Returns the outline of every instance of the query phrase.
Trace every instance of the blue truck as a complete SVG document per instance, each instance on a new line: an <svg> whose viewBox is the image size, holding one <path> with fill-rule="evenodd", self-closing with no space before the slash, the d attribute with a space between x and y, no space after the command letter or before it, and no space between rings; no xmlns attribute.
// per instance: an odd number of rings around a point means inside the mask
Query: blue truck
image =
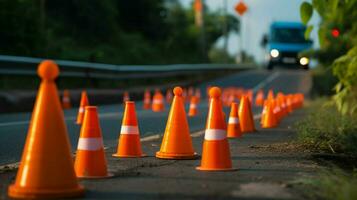
<svg viewBox="0 0 357 200"><path fill-rule="evenodd" d="M297 22L273 22L270 27L269 34L263 36L262 44L266 51L265 60L265 65L267 69L272 69L276 66L291 68L299 68L308 69L310 61L308 57L303 57L299 56L299 53L312 47L312 41L305 39L304 34L307 27L301 23Z"/></svg>

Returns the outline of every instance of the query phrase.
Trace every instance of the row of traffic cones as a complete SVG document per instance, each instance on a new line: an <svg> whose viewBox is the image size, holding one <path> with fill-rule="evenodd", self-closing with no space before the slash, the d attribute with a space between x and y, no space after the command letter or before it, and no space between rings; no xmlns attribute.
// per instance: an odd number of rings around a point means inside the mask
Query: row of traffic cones
<svg viewBox="0 0 357 200"><path fill-rule="evenodd" d="M78 182L77 178L103 178L113 176L108 171L104 149L103 140L96 106L89 106L86 94L82 93L82 99L80 111L84 110L83 116L79 116L77 120L83 122L78 143L75 161L72 159L68 135L64 121L64 117L54 80L59 74L58 66L52 61L47 60L41 63L38 70L38 74L42 79L31 120L24 150L15 182L8 189L8 196L15 198L29 198L33 199L42 198L55 198L76 197L84 195L84 189ZM226 171L235 170L232 164L229 145L227 137L236 137L243 133L255 131L249 95L245 95L241 97L240 105L233 103L230 116L227 125L222 106L221 91L218 87L211 87L209 91L210 102L202 151L201 163L196 170L211 171ZM193 147L184 106L185 100L183 96L184 90L177 86L173 91L173 98L165 132L160 149L156 154L157 159L195 159L199 157ZM141 148L139 131L134 102L126 101L117 152L112 156L117 157L140 157L145 156ZM285 109L296 109L302 105L303 95L297 94L290 96L280 96L286 103ZM282 105L281 99L276 105ZM269 105L273 105L274 101L269 101Z"/></svg>
<svg viewBox="0 0 357 200"><path fill-rule="evenodd" d="M264 100L264 105L261 116L261 124L262 128L272 128L278 126L279 122L286 116L290 113L294 111L295 109L300 108L303 104L304 99L304 95L300 93L284 95L283 93L279 92L275 98L272 90L270 90L268 94L268 96L266 100Z"/></svg>

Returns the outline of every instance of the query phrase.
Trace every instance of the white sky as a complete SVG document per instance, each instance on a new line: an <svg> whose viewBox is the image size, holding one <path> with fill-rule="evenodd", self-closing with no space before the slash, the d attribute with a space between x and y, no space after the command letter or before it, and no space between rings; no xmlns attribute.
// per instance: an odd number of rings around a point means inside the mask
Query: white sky
<svg viewBox="0 0 357 200"><path fill-rule="evenodd" d="M248 10L242 18L241 20L243 25L242 33L243 37L243 47L248 53L253 55L257 61L261 61L264 55L264 51L260 46L261 39L264 33L267 33L270 23L274 21L300 21L300 13L299 15L300 5L304 0L243 0L247 4ZM240 48L239 41L239 36L236 34L230 34L229 41L229 46L228 46L230 54L236 55ZM204 0L210 10L218 10L222 9L224 0ZM227 0L228 12L240 18L235 12L234 7L240 0ZM314 41L314 46L317 47L318 45L316 28L315 27L312 33L312 38ZM193 0L180 0L185 7L190 6ZM319 20L315 13L311 22L311 24L317 25ZM222 45L222 39L217 42L218 46Z"/></svg>

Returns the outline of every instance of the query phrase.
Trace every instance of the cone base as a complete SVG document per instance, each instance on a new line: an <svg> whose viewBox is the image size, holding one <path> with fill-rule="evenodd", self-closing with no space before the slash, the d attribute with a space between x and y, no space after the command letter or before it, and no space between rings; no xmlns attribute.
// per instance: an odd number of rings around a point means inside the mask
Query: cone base
<svg viewBox="0 0 357 200"><path fill-rule="evenodd" d="M243 136L240 134L238 135L227 135L227 138L232 138L230 139L236 138L240 138Z"/></svg>
<svg viewBox="0 0 357 200"><path fill-rule="evenodd" d="M8 189L8 196L12 198L21 199L41 199L56 198L60 198L79 197L84 196L84 187L80 185L79 184L77 188L65 189L52 189L54 190L48 189L49 190L43 189L37 189L29 188L19 187L15 185L10 185Z"/></svg>
<svg viewBox="0 0 357 200"><path fill-rule="evenodd" d="M260 128L267 129L272 128L276 128L277 126L278 125L273 125L265 126L261 125L263 126Z"/></svg>
<svg viewBox="0 0 357 200"><path fill-rule="evenodd" d="M252 133L258 131L255 129L253 130L248 130L242 131L243 135L245 133Z"/></svg>
<svg viewBox="0 0 357 200"><path fill-rule="evenodd" d="M190 160L197 159L199 157L197 153L196 152L192 154L183 154L167 153L162 152L158 151L160 152L156 152L156 157L162 159L168 159L185 160Z"/></svg>
<svg viewBox="0 0 357 200"><path fill-rule="evenodd" d="M206 171L235 171L239 169L237 168L208 168L200 166L195 168L197 169L195 170Z"/></svg>
<svg viewBox="0 0 357 200"><path fill-rule="evenodd" d="M95 179L110 178L114 176L114 175L110 173L109 173L105 176L77 176L78 179Z"/></svg>
<svg viewBox="0 0 357 200"><path fill-rule="evenodd" d="M128 155L116 154L112 154L113 157L126 158L135 158L146 157L147 155L146 154L136 155Z"/></svg>

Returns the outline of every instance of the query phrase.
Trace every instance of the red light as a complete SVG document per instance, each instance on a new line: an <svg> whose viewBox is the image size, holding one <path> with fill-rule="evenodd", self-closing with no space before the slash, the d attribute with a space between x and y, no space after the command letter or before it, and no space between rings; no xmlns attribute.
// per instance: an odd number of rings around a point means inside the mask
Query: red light
<svg viewBox="0 0 357 200"><path fill-rule="evenodd" d="M332 29L331 33L333 37L337 38L340 34L339 30L337 29Z"/></svg>

